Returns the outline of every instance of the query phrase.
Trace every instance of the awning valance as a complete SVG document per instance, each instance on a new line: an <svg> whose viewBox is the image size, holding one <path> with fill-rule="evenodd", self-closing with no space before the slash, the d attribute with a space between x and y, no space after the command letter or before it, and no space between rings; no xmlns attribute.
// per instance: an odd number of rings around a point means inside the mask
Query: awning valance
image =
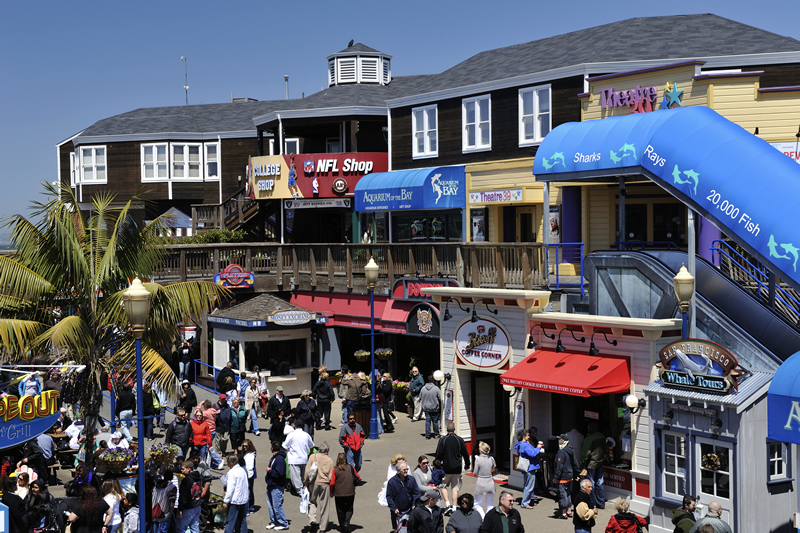
<svg viewBox="0 0 800 533"><path fill-rule="evenodd" d="M543 349L535 352L500 376L501 384L549 392L586 397L617 393L626 393L630 392L631 378L628 358L603 355L594 356L567 351L559 353L549 349Z"/></svg>
<svg viewBox="0 0 800 533"><path fill-rule="evenodd" d="M462 208L466 207L466 182L464 166L450 166L444 167L413 169L369 174L363 177L355 187L355 211L382 211Z"/></svg>

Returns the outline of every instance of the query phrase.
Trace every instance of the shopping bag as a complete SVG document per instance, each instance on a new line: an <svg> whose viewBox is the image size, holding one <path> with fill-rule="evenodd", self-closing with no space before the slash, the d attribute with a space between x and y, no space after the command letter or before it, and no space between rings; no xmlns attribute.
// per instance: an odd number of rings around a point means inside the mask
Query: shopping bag
<svg viewBox="0 0 800 533"><path fill-rule="evenodd" d="M386 499L386 493L387 485L388 481L385 481L381 490L378 495L378 501L379 505L383 506L388 508L388 503Z"/></svg>
<svg viewBox="0 0 800 533"><path fill-rule="evenodd" d="M310 495L308 490L304 487L301 492L301 499L299 509L300 514L307 514L309 505Z"/></svg>

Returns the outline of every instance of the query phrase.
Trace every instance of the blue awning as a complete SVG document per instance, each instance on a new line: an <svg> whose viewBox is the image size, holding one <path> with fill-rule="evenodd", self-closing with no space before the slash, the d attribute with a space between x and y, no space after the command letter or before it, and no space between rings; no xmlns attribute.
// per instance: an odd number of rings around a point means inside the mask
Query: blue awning
<svg viewBox="0 0 800 533"><path fill-rule="evenodd" d="M558 181L643 174L707 218L723 231L775 269L784 280L800 289L800 275L797 270L800 252L800 165L761 139L706 107L697 106L559 125L547 135L536 154L533 171L539 181Z"/></svg>
<svg viewBox="0 0 800 533"><path fill-rule="evenodd" d="M775 373L768 391L768 438L776 441L800 444L800 351L785 360Z"/></svg>
<svg viewBox="0 0 800 533"><path fill-rule="evenodd" d="M466 187L464 166L449 166L443 167L415 169L369 174L360 179L356 186L354 195L356 211L381 211L460 208L466 207Z"/></svg>

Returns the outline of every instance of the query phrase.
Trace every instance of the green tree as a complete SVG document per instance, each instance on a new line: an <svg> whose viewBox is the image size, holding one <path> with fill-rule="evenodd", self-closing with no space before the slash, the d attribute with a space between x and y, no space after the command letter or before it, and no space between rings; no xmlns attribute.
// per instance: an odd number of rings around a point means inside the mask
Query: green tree
<svg viewBox="0 0 800 533"><path fill-rule="evenodd" d="M95 195L90 212L82 213L70 188L44 184L46 202L33 202L30 219L16 214L5 219L15 253L0 256L0 347L6 360L17 361L45 360L63 362L71 361L86 367L79 373L81 410L89 430L96 427L102 401L100 375L114 367L123 374L135 375L135 345L122 304L122 294L136 276L147 280L164 257L170 220L162 216L145 224L135 214L143 201L138 195L123 205L116 205L112 194ZM199 317L219 300L224 292L211 282L194 281L165 285L145 283L152 302L143 344L144 377L172 393L177 389L177 378L159 353L166 353L179 334L177 325L188 317ZM55 306L64 308L64 316L57 322L52 318Z"/></svg>

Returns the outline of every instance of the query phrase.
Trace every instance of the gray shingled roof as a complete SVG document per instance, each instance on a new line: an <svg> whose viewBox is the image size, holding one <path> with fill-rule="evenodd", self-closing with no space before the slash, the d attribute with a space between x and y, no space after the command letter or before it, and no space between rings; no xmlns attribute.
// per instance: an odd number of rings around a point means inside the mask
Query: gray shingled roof
<svg viewBox="0 0 800 533"><path fill-rule="evenodd" d="M800 41L711 14L634 18L516 45L482 52L435 76L425 87L412 88L406 96L462 87L488 81L506 79L573 65L634 60L663 60L667 63L676 59L691 59L718 56L800 51Z"/></svg>
<svg viewBox="0 0 800 533"><path fill-rule="evenodd" d="M359 53L363 52L381 54L383 53L361 43L355 43L354 45L347 48L337 53L339 54L348 53Z"/></svg>
<svg viewBox="0 0 800 533"><path fill-rule="evenodd" d="M309 311L292 304L270 293L264 293L242 303L223 310L215 309L210 315L218 317L249 321L256 320L264 320L267 315L273 313L278 310L294 310Z"/></svg>

